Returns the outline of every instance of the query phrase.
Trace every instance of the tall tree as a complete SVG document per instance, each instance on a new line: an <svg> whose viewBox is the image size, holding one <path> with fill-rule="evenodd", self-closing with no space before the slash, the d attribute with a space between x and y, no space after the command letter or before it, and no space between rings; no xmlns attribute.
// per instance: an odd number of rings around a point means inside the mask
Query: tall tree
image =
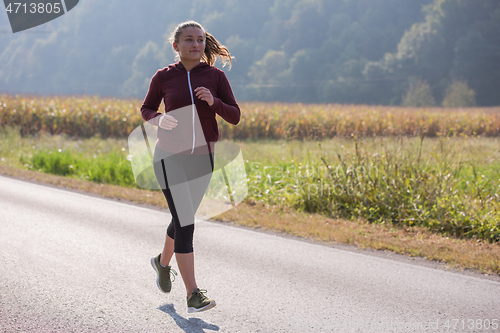
<svg viewBox="0 0 500 333"><path fill-rule="evenodd" d="M466 80L472 89L477 92L477 103L481 105L500 105L500 95L494 92L495 87L500 85L500 33L500 2L493 0L476 1L472 0L436 0L424 9L427 14L424 22L416 23L403 36L398 46L398 51L392 56L387 56L379 62L379 67L383 69L386 74L393 73L404 76L415 76L421 78L429 83L435 96L441 101L444 97L445 90L453 81ZM371 76L367 71L366 75Z"/></svg>

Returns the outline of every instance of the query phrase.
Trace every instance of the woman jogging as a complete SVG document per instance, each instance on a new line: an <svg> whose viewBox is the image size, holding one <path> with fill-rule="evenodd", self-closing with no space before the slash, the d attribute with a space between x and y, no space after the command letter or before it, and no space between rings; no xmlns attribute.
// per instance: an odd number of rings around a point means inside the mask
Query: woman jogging
<svg viewBox="0 0 500 333"><path fill-rule="evenodd" d="M195 214L202 200L209 183L214 167L214 145L219 136L216 115L220 116L226 121L234 125L240 121L240 110L224 72L213 66L218 57L224 65L232 60L229 50L222 45L197 22L187 21L177 26L170 38L173 48L177 53L179 61L157 71L152 79L141 109L143 119L158 127L157 141L154 154L154 169L156 177L167 201L172 218L168 227L164 248L158 256L151 259L151 263L157 274L157 285L161 291L167 293L171 291L171 283L170 274L177 275L169 264L174 253L187 293L188 313L208 310L217 304L205 295L206 291L198 288L195 278L194 265L193 240ZM163 98L165 109L165 114L157 112Z"/></svg>

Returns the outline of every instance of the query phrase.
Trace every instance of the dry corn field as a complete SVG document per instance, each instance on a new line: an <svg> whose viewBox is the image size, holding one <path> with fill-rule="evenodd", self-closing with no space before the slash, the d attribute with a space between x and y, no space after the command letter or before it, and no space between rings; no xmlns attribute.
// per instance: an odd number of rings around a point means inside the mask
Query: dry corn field
<svg viewBox="0 0 500 333"><path fill-rule="evenodd" d="M328 104L327 105L276 103L245 102L240 104L242 116L239 126L229 125L218 116L221 134L224 139L287 139L318 140L336 137L351 137L354 133L357 137L392 136L415 136L423 134L428 137L445 136L471 136L500 137L500 107L456 109L430 108L425 109L381 106ZM100 98L93 96L74 97L52 96L25 96L0 94L0 127L9 126L18 126L23 135L30 135L43 130L51 134L66 134L76 137L91 137L97 135L116 138L127 137L129 133L143 122L140 112L142 100L132 99Z"/></svg>

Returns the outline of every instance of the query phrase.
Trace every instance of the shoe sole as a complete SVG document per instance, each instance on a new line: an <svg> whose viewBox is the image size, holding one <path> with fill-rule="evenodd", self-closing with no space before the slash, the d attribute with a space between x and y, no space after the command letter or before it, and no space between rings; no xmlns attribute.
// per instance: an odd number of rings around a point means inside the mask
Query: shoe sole
<svg viewBox="0 0 500 333"><path fill-rule="evenodd" d="M188 313L193 313L205 311L210 309L216 306L216 302L214 301L210 302L210 303L203 307L198 309L193 307L188 307Z"/></svg>
<svg viewBox="0 0 500 333"><path fill-rule="evenodd" d="M159 273L155 263L155 257L151 258L151 264L156 273L157 273L157 277L156 282L158 287L161 292L165 293L169 293L170 292L163 291L161 287L160 288Z"/></svg>

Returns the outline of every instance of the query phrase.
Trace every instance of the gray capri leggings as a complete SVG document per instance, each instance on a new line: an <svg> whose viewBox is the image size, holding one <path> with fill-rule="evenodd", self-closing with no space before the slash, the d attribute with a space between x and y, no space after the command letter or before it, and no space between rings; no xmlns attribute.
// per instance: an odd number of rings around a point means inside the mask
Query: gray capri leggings
<svg viewBox="0 0 500 333"><path fill-rule="evenodd" d="M189 253L193 252L193 242L195 215L198 208L209 185L214 168L213 153L204 155L186 154L172 154L163 151L156 146L154 154L154 171L158 182L167 201L172 217L172 219L167 229L167 235L174 240L174 253Z"/></svg>

